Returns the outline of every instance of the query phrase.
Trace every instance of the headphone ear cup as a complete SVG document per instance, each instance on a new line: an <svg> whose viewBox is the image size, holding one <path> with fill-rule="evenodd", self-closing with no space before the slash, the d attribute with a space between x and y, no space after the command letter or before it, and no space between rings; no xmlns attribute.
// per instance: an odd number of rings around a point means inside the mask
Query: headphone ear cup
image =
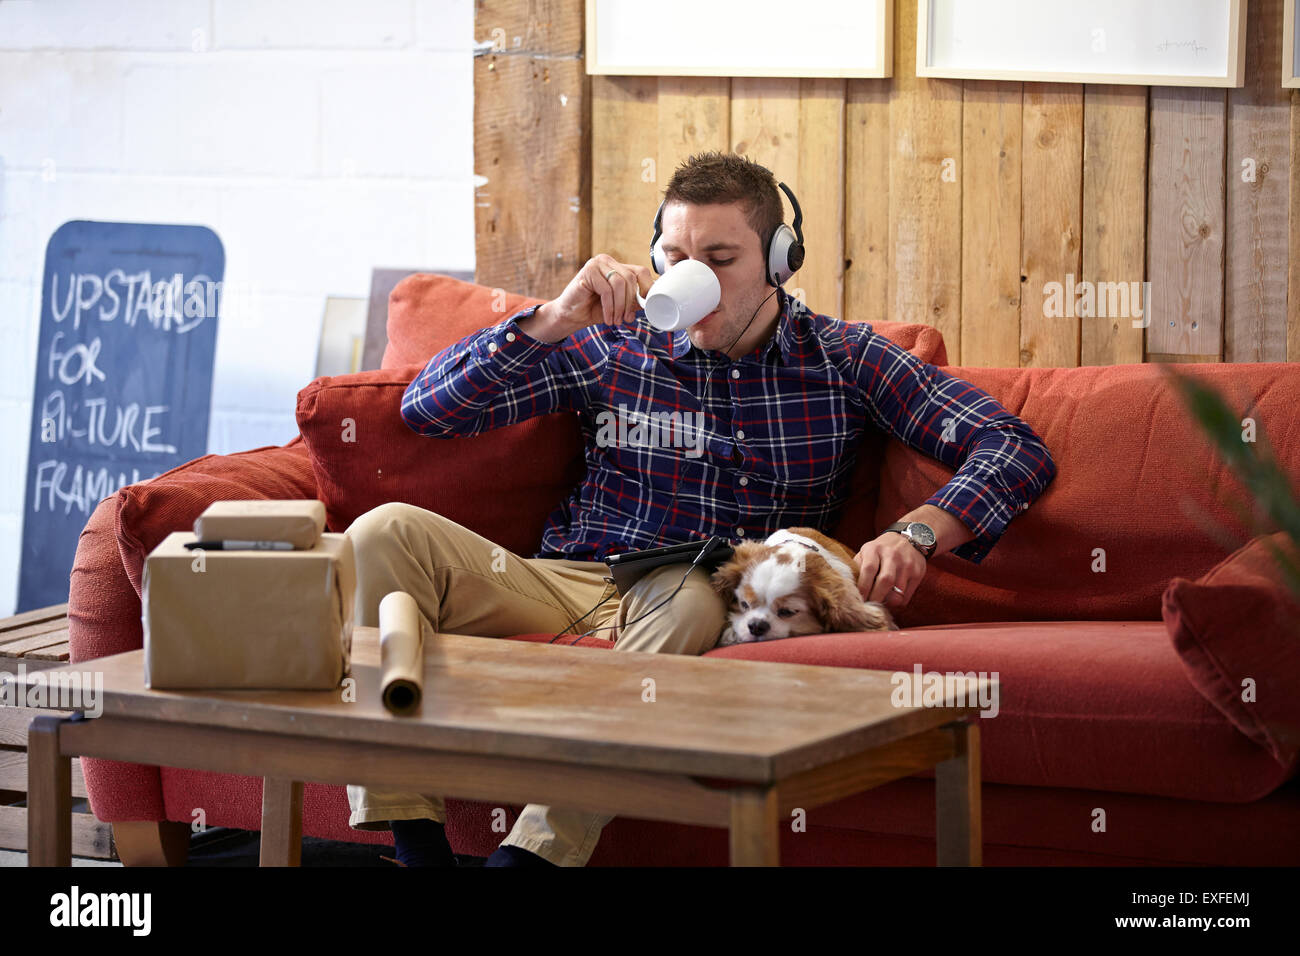
<svg viewBox="0 0 1300 956"><path fill-rule="evenodd" d="M661 275L666 271L666 257L662 248L663 242L662 236L658 236L652 244L651 253L651 259L652 267L655 273Z"/></svg>
<svg viewBox="0 0 1300 956"><path fill-rule="evenodd" d="M803 252L802 245L798 243L795 234L784 222L775 232L769 245L767 270L769 285L780 286L802 265Z"/></svg>

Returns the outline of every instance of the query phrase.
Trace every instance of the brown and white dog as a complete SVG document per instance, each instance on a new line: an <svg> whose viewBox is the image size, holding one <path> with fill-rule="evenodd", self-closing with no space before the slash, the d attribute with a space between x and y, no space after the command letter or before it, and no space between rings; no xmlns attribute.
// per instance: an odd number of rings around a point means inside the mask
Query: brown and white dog
<svg viewBox="0 0 1300 956"><path fill-rule="evenodd" d="M729 602L730 629L725 629L717 646L834 632L899 629L883 604L864 600L857 586L861 566L850 548L810 527L795 527L777 531L762 542L745 542L736 547L733 556L710 577L713 589Z"/></svg>

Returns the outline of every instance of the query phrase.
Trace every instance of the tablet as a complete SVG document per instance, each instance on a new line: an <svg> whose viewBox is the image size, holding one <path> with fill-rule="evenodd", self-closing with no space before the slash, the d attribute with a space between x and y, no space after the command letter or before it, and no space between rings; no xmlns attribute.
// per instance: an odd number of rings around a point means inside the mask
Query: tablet
<svg viewBox="0 0 1300 956"><path fill-rule="evenodd" d="M708 539L652 549L628 552L609 556L605 561L610 570L620 597L626 595L630 588L650 571L659 566L681 563L690 564L700 557L699 564L711 572L732 556L734 549L725 539L715 536Z"/></svg>

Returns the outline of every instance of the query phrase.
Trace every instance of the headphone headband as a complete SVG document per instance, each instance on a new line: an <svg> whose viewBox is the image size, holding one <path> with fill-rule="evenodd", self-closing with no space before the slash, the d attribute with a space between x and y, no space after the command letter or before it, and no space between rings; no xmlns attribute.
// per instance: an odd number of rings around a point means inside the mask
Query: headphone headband
<svg viewBox="0 0 1300 956"><path fill-rule="evenodd" d="M792 190L782 181L777 184L788 198L794 212L793 229L782 222L770 238L764 253L766 277L769 285L778 287L803 265L805 253L801 208ZM658 274L663 274L667 269L666 257L662 249L662 215L666 199L660 203L654 219L654 231L650 247L650 256L653 269Z"/></svg>

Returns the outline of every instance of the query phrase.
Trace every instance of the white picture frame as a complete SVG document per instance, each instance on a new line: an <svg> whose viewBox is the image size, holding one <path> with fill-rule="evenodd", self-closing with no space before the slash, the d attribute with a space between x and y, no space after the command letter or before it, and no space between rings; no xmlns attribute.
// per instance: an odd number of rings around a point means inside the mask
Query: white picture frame
<svg viewBox="0 0 1300 956"><path fill-rule="evenodd" d="M585 72L596 75L879 78L893 75L893 0L802 0L794 7L786 0L658 0L650 5L641 0L586 0Z"/></svg>
<svg viewBox="0 0 1300 956"><path fill-rule="evenodd" d="M1284 0L1284 14L1282 60L1282 87L1294 89L1300 88L1300 47L1300 30L1296 30L1300 22L1300 0Z"/></svg>
<svg viewBox="0 0 1300 956"><path fill-rule="evenodd" d="M1244 84L1246 6L1241 0L1036 0L918 0L917 76L942 78L1209 87L1239 87Z"/></svg>

